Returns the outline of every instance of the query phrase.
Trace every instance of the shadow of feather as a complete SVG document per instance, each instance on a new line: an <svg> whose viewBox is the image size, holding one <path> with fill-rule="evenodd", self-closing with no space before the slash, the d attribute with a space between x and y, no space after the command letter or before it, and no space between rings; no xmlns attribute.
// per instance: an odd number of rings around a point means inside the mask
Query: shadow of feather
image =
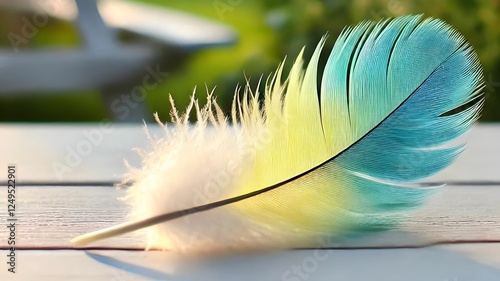
<svg viewBox="0 0 500 281"><path fill-rule="evenodd" d="M85 252L87 256L98 262L115 268L121 270L140 276L149 280L170 280L171 276L161 271L150 268L137 264L120 260L110 256L93 253ZM120 281L124 281L119 278L117 279Z"/></svg>
<svg viewBox="0 0 500 281"><path fill-rule="evenodd" d="M278 251L262 253L238 254L220 257L183 257L167 252L143 252L139 257L137 252L122 252L118 253L108 252L109 256L87 253L87 255L96 261L124 271L124 276L131 272L135 277L118 279L119 281L136 280L188 280L192 281L197 280L285 280L289 281L312 280L344 280L363 281L367 280L380 281L397 281L401 280L412 281L457 281L468 280L497 281L500 277L500 264L496 267L481 262L462 253L439 247L429 247L416 249L345 250L300 250Z"/></svg>

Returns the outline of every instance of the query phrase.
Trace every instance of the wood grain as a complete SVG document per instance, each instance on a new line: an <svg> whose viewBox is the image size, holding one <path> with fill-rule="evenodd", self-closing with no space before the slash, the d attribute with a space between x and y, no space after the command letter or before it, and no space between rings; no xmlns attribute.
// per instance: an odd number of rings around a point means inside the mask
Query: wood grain
<svg viewBox="0 0 500 281"><path fill-rule="evenodd" d="M28 183L102 183L119 182L126 170L123 160L127 160L134 166L140 166L140 158L132 150L137 147L142 148L148 148L149 142L141 125L111 124L104 125L32 125L0 125L0 168L12 163L18 165L21 182ZM464 184L500 183L500 125L492 124L481 124L474 127L468 136L468 147L455 163L435 176L425 180L432 182L446 182ZM152 124L149 128L153 135L162 136L164 132L157 126ZM58 172L57 165L63 165L69 169Z"/></svg>
<svg viewBox="0 0 500 281"><path fill-rule="evenodd" d="M17 233L18 247L70 247L69 240L81 234L107 227L125 221L128 207L120 198L124 196L125 192L111 187L93 186L53 186L39 187L22 186L18 188L18 226ZM447 186L424 206L409 217L407 222L397 230L370 236L366 238L348 241L341 245L347 247L384 247L419 246L428 244L485 241L500 241L500 186ZM107 247L144 248L145 244L144 231L99 242L92 246ZM0 212L0 221L6 221L6 212ZM6 210L5 199L0 205L0 210ZM6 240L1 239L0 247L7 247Z"/></svg>
<svg viewBox="0 0 500 281"><path fill-rule="evenodd" d="M83 233L126 221L128 206L118 199L126 193L111 186L115 182L120 181L125 170L122 160L127 159L135 166L141 162L131 148L148 146L148 141L141 127L136 125L114 125L101 127L94 125L4 125L0 126L0 182L5 183L6 171L2 168L14 163L17 168L18 186L16 215L18 219L16 232L18 261L16 274L9 274L5 262L0 268L0 280L104 280L109 281L152 280L278 280L422 281L496 281L500 280L500 145L500 125L478 125L470 133L468 148L453 165L428 181L453 183L444 188L423 207L415 211L398 230L346 242L342 247L386 247L382 249L289 250L222 257L184 258L168 252L144 252L145 231L139 232L99 242L93 246L107 249L88 251L70 249L69 240ZM0 221L6 222L6 200L0 200ZM69 170L58 176L53 163L65 164ZM8 247L6 239L0 239L0 256L5 257ZM88 151L78 159L70 152L86 147ZM447 243L430 247L387 249L387 247L407 247L427 245L435 243ZM161 136L162 132L158 126L151 126L151 133ZM0 185L0 194L5 194L7 187ZM140 251L108 250L112 249L135 249Z"/></svg>

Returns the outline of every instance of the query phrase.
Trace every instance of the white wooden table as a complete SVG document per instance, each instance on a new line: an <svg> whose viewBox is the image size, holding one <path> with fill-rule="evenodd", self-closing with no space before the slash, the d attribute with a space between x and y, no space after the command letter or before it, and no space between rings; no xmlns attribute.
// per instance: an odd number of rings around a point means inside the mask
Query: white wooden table
<svg viewBox="0 0 500 281"><path fill-rule="evenodd" d="M205 258L186 258L167 252L144 252L144 233L139 232L97 243L93 249L79 250L71 248L68 241L76 235L124 221L128 206L116 199L124 194L123 190L113 189L113 183L118 182L125 171L124 158L136 166L140 161L131 148L147 146L148 142L140 125L43 125L1 124L0 131L0 280L101 280L112 281L147 280L300 280L441 281L499 281L500 275L500 125L487 124L476 126L468 137L470 141L467 149L453 165L427 181L450 183L439 194L417 212L397 231L385 233L362 241L363 249L294 250ZM7 221L7 168L15 164L17 181L16 216L16 274L7 272L9 252ZM161 134L159 127L151 127L152 134ZM437 245L421 248L415 247L429 242ZM63 165L68 169L55 169Z"/></svg>

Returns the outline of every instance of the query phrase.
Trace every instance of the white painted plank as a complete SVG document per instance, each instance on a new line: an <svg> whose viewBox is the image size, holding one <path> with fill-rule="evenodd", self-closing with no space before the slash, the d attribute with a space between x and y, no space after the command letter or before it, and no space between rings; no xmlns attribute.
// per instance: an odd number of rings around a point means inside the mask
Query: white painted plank
<svg viewBox="0 0 500 281"><path fill-rule="evenodd" d="M17 187L16 196L16 216L17 220L16 237L16 246L21 247L61 247L70 246L69 242L76 234L80 234L90 229L100 229L124 221L127 213L127 205L119 199L125 195L124 190L118 190L112 187L92 186L86 186L26 187ZM144 233L138 232L107 240L95 245L119 247L139 247L144 248L143 237ZM0 221L5 222L7 218L7 200L0 200ZM7 240L1 239L0 246L7 247ZM6 194L5 187L1 187L2 194Z"/></svg>
<svg viewBox="0 0 500 281"><path fill-rule="evenodd" d="M125 190L117 190L111 187L89 186L58 186L36 187L18 187L16 216L17 220L17 247L71 247L69 240L81 234L124 222L129 207L119 199L125 195ZM417 246L435 243L465 241L500 241L500 186L448 186L421 208L414 212L399 229L345 242L340 246L353 247L376 247ZM143 249L146 243L144 230L127 235L98 242L91 246L138 248ZM7 200L0 200L0 221L5 222L7 218ZM0 239L0 247L7 247L7 239ZM0 194L6 194L5 187L0 187Z"/></svg>
<svg viewBox="0 0 500 281"><path fill-rule="evenodd" d="M1 124L0 129L0 167L4 167L12 162L19 166L19 175L24 182L116 182L121 180L126 170L122 160L126 159L133 165L140 165L140 159L132 149L136 147L145 148L149 143L141 125L125 125L111 124L107 126L74 124L68 125L15 125ZM463 182L493 182L500 183L500 125L482 124L474 127L469 136L468 147L455 163L437 175L426 181ZM162 135L161 129L157 126L151 124L150 129L154 134ZM0 177L0 182L5 181Z"/></svg>
<svg viewBox="0 0 500 281"><path fill-rule="evenodd" d="M136 153L132 152L132 148L148 146L148 140L140 125L127 125L107 123L101 123L106 125L74 124L68 125L36 125L32 124L20 125L0 125L0 138L2 142L0 149L0 167L4 167L10 164L17 164L20 182L92 182L96 181L113 182L119 182L126 170L123 160L128 159L134 166L140 163L139 158ZM157 126L151 126L151 130L161 132ZM0 177L0 182L5 181Z"/></svg>
<svg viewBox="0 0 500 281"><path fill-rule="evenodd" d="M497 253L500 252L500 244L471 245L430 247L418 249L350 250L296 250L234 255L222 257L208 257L194 258L180 257L168 252L93 251L17 251L17 273L13 274L7 272L5 262L0 265L0 279L16 281L48 280L52 281L65 280L126 281L141 280L198 280L213 281L218 280L258 281L276 280L291 281L310 280L317 281L324 280L367 281L463 281L467 280L482 281L500 281L500 264ZM0 255L4 257L8 253L2 250Z"/></svg>
<svg viewBox="0 0 500 281"><path fill-rule="evenodd" d="M500 182L500 124L496 123L481 123L478 125L474 126L469 135L464 138L469 141L465 150L452 165L442 171L428 180L433 181L456 182Z"/></svg>

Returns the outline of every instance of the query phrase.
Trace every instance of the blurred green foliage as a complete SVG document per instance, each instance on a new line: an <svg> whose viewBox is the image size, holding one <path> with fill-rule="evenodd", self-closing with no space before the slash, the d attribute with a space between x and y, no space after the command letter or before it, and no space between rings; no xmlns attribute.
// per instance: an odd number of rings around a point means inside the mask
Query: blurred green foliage
<svg viewBox="0 0 500 281"><path fill-rule="evenodd" d="M221 105L228 111L237 85L245 84L245 76L250 78L250 82L255 88L261 76L264 80L277 66L284 57L288 56L287 68L303 46L306 46L306 61L323 34L330 34L325 49L330 50L336 38L346 25L354 25L363 20L375 20L407 14L423 14L427 17L441 18L453 26L467 38L478 53L483 66L486 83L486 100L482 121L500 121L500 72L500 0L472 0L450 1L420 0L328 0L324 1L306 0L262 0L258 1L242 0L194 0L186 1L164 0L142 0L145 2L185 11L218 21L233 27L238 32L240 39L236 45L228 47L209 49L196 53L179 69L174 73L159 87L149 92L147 101L152 111L158 112L163 119L167 119L170 108L168 102L168 94L172 94L179 108L183 108L187 103L196 85L199 99L203 99L207 88L211 90L216 87L215 93ZM99 121L106 116L99 94L95 91L68 95L5 97L0 98L0 121ZM61 45L79 45L75 30L69 24L55 21L51 21L46 27L40 29L39 33L26 47L54 44ZM0 35L8 34L16 25L16 17L8 14L0 14ZM8 48L9 42L5 36L0 36L0 43Z"/></svg>

